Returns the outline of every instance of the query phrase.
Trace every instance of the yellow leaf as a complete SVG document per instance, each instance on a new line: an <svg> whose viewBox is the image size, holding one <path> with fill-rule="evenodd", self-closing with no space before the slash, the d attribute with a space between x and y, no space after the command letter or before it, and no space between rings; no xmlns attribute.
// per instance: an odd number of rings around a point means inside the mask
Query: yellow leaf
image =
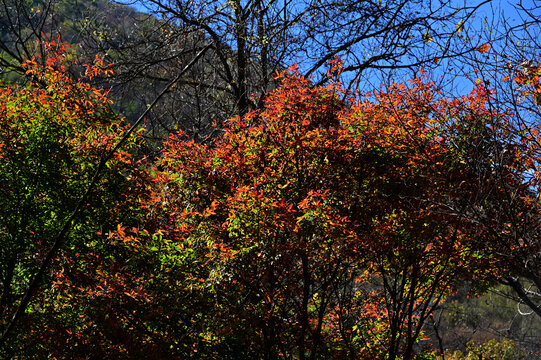
<svg viewBox="0 0 541 360"><path fill-rule="evenodd" d="M461 19L456 26L456 28L459 35L463 29L464 25L463 27L463 23Z"/></svg>
<svg viewBox="0 0 541 360"><path fill-rule="evenodd" d="M428 31L427 30L424 34L423 32L423 40L427 42L428 43L430 43L431 42L433 38L432 37Z"/></svg>

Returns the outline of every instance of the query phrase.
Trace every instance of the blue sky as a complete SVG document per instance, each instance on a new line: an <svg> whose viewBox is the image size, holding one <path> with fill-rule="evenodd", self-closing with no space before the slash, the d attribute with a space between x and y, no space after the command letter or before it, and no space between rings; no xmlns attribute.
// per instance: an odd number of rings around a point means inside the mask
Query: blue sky
<svg viewBox="0 0 541 360"><path fill-rule="evenodd" d="M541 19L541 0L519 0L515 1L499 0L492 0L481 6L476 15L465 22L463 34L471 34L470 45L475 42L479 44L488 43L491 47L490 53L485 54L477 53L471 54L471 59L456 59L459 61L441 61L431 74L434 79L438 79L441 75L445 75L450 86L447 90L457 95L469 92L475 79L474 68L479 68L483 71L483 62L497 63L503 66L507 60L506 56L517 60L521 55L510 47L504 48L503 43L494 41L495 34L502 34L504 23L513 26L522 24L524 20L514 7L521 4L527 8L539 7L531 14ZM381 77L367 72L363 80L366 88L380 87ZM395 72L395 81L400 82L414 75L409 71ZM301 71L305 68L302 58L293 58L286 61L299 63ZM466 0L468 6L483 2L483 0L474 1ZM139 10L144 10L140 3L132 3ZM523 53L524 58L535 56L532 54ZM527 50L539 54L539 49L531 49ZM456 6L465 3L456 0ZM492 35L486 30L493 27ZM463 76L467 73L471 75L470 79ZM482 39L477 37L483 30ZM514 34L519 34L518 29ZM535 31L531 27L529 31ZM292 64L282 64L287 66Z"/></svg>

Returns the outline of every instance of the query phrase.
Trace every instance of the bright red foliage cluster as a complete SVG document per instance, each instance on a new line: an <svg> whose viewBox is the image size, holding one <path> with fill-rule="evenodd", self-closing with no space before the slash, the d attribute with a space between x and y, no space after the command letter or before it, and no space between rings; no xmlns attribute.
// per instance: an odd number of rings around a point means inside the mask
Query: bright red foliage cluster
<svg viewBox="0 0 541 360"><path fill-rule="evenodd" d="M266 358L382 358L411 357L426 350L416 344L422 333L422 325L442 299L465 279L483 279L489 273L505 268L499 259L491 255L491 246L482 240L485 229L472 220L469 199L484 191L473 166L478 148L467 149L471 142L481 140L502 117L486 108L489 93L481 85L465 98L452 100L440 98L433 84L417 78L408 85L394 84L388 90L374 93L371 100L354 100L334 82L324 87L314 87L294 71L282 74L282 86L269 94L264 111L231 119L223 133L211 147L185 140L182 134L173 135L166 143L147 206L149 233L159 233L162 267L181 280L179 291L186 297L213 299L203 313L192 314L186 327L200 327L187 342L200 344L197 350L209 358L217 358L243 344L242 356L254 357L265 353ZM149 237L134 236L129 242L149 241Z"/></svg>

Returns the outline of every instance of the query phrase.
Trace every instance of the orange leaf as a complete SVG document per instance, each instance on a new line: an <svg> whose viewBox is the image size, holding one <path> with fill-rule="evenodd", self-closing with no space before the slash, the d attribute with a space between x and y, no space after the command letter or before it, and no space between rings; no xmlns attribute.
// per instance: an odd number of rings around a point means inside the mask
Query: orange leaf
<svg viewBox="0 0 541 360"><path fill-rule="evenodd" d="M490 46L486 43L481 46L477 48L477 52L478 51L483 54L484 53L485 53L489 52L490 48Z"/></svg>

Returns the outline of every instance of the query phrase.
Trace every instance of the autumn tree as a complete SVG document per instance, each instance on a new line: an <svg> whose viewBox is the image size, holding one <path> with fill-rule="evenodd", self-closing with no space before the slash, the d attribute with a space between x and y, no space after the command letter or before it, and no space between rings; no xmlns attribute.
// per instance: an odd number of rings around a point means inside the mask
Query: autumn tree
<svg viewBox="0 0 541 360"><path fill-rule="evenodd" d="M202 358L369 358L410 359L432 353L430 346L421 344L424 323L445 296L467 279L482 284L492 273L509 269L507 262L492 255L482 227L468 216L467 200L486 184L477 182L476 169L471 167L471 155L458 142L478 135L471 129L489 129L486 119L504 122L506 116L487 109L489 94L481 84L467 97L451 100L440 97L432 84L417 78L407 86L398 83L367 98L354 98L331 78L343 65L334 59L328 86L314 86L295 71L283 74L282 85L267 96L264 110L229 119L224 133L210 146L196 143L181 133L172 135L165 144L162 158L153 173L153 184L140 206L147 210L137 226L119 228L109 236L118 249L130 249L130 260L116 266L117 273L136 274L137 291L117 275L103 284L120 283L117 294L128 293L135 308L126 312L118 301L108 301L117 331L101 339L114 339L129 354L135 354L142 345L168 358L181 358L195 353ZM92 298L96 288L73 285L71 290ZM97 262L100 274L107 275L107 266ZM93 313L91 301L87 301L88 315Z"/></svg>
<svg viewBox="0 0 541 360"><path fill-rule="evenodd" d="M130 152L117 151L112 159L106 159L125 133L125 126L119 117L111 111L105 92L93 88L83 81L74 80L64 71L70 62L65 50L65 45L53 42L44 45L46 57L39 60L31 60L23 63L27 76L34 80L26 85L3 86L0 90L1 123L0 128L0 209L0 278L1 288L0 307L1 329L0 348L3 356L9 357L26 352L32 353L39 345L33 329L39 328L40 321L46 317L43 310L47 303L40 289L44 283L48 289L52 277L48 266L61 247L66 257L87 252L92 241L101 229L111 227L129 216L131 199L138 194L128 179L138 172ZM92 65L86 66L86 77L91 78L107 70L99 56ZM130 141L125 150L135 147L135 141ZM99 181L98 172L106 176ZM96 252L104 247L99 243Z"/></svg>

